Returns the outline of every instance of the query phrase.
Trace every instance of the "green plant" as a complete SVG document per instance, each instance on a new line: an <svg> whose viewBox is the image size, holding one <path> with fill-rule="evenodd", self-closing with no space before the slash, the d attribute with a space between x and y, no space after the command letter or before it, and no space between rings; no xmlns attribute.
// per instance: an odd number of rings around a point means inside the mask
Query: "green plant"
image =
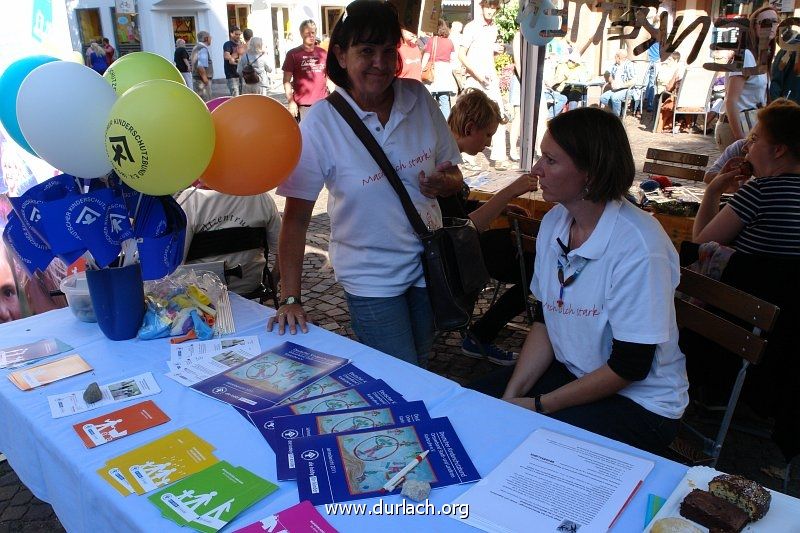
<svg viewBox="0 0 800 533"><path fill-rule="evenodd" d="M501 54L495 55L494 60L495 69L499 74L503 68L509 65L513 65L513 57L509 54L503 53Z"/></svg>
<svg viewBox="0 0 800 533"><path fill-rule="evenodd" d="M519 27L517 20L519 9L519 4L517 0L512 0L507 3L502 4L495 17L495 22L498 26L498 34L503 43L507 43L511 42L515 33Z"/></svg>

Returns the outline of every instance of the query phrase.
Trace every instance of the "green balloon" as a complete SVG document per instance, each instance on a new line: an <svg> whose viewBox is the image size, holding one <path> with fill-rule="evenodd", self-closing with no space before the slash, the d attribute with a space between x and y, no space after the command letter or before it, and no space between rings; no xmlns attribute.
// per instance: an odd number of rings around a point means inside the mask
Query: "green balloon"
<svg viewBox="0 0 800 533"><path fill-rule="evenodd" d="M114 169L124 182L137 191L154 196L168 195L187 187L200 176L207 166L212 156L215 143L215 130L211 116L204 103L194 92L182 83L164 80L150 80L136 85L120 96L111 109L105 135L105 149Z"/></svg>
<svg viewBox="0 0 800 533"><path fill-rule="evenodd" d="M148 52L134 52L123 56L110 65L103 76L119 96L135 85L144 81L161 79L184 83L182 75L170 61L159 55Z"/></svg>

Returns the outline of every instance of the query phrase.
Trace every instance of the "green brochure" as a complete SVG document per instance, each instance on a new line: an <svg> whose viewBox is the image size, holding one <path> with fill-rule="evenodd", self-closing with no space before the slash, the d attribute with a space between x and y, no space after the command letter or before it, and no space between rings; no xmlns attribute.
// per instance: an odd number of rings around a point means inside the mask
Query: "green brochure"
<svg viewBox="0 0 800 533"><path fill-rule="evenodd" d="M261 499L278 489L276 485L240 467L234 467L226 461L221 461L150 496L149 500L161 510L163 516L182 526L187 526L203 532L214 533L223 528L240 513Z"/></svg>

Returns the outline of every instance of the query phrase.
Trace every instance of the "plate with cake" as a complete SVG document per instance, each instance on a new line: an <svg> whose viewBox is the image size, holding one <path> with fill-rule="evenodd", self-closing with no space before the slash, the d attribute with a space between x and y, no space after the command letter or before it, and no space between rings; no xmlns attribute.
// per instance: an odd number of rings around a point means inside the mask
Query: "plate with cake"
<svg viewBox="0 0 800 533"><path fill-rule="evenodd" d="M726 474L709 467L691 467L646 529L644 533L706 533L713 531L736 533L742 531L748 533L770 532L800 533L800 500L765 488L756 483L741 476Z"/></svg>

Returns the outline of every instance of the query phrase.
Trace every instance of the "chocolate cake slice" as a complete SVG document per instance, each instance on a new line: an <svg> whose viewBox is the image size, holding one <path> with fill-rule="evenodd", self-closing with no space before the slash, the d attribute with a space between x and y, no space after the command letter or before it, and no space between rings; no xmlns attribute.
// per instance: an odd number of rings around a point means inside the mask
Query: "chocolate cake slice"
<svg viewBox="0 0 800 533"><path fill-rule="evenodd" d="M749 521L749 515L738 507L708 492L698 489L694 489L685 497L680 506L680 515L710 529L728 533L739 533Z"/></svg>
<svg viewBox="0 0 800 533"><path fill-rule="evenodd" d="M709 483L709 492L735 505L747 513L752 521L762 518L769 509L771 501L771 493L759 484L753 481L738 475L723 474L715 477Z"/></svg>

